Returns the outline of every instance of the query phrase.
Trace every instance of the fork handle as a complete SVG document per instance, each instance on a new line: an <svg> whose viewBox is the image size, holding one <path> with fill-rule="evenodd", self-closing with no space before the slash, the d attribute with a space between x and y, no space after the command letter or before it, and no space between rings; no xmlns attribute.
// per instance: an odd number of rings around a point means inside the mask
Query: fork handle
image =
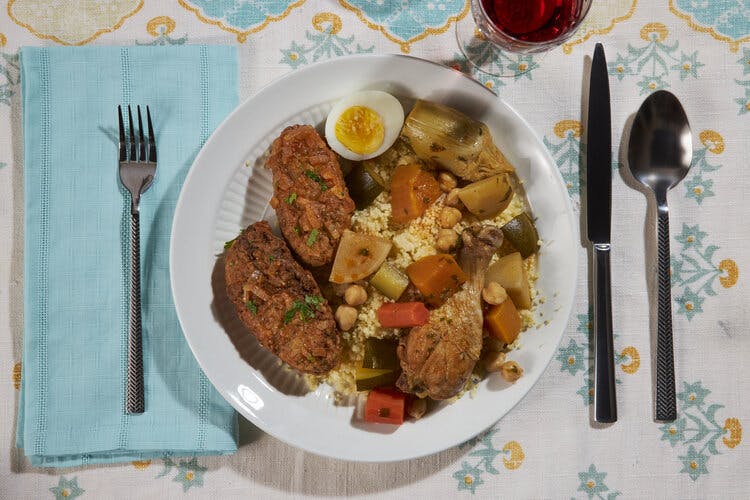
<svg viewBox="0 0 750 500"><path fill-rule="evenodd" d="M675 373L674 362L671 299L669 224L668 209L665 196L663 202L658 205L658 315L656 369L656 389L655 420L661 422L670 422L676 419Z"/></svg>
<svg viewBox="0 0 750 500"><path fill-rule="evenodd" d="M135 208L131 210L130 233L130 278L129 323L127 370L126 401L126 414L140 414L144 412L144 393L142 347L142 334L140 284L140 235L139 212Z"/></svg>

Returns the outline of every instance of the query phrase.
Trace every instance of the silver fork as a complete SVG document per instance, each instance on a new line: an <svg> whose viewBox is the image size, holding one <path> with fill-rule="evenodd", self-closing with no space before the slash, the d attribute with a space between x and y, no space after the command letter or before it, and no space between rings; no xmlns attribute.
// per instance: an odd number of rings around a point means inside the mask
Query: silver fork
<svg viewBox="0 0 750 500"><path fill-rule="evenodd" d="M139 207L140 197L152 185L157 165L155 141L149 107L146 107L148 139L144 139L144 134L140 106L137 106L138 126L138 142L136 139L131 108L128 104L129 141L126 138L122 109L118 105L119 137L119 176L121 182L131 195L130 246L130 276L129 321L126 398L126 414L139 414L144 412L144 394L142 348L142 329L140 295L140 238Z"/></svg>

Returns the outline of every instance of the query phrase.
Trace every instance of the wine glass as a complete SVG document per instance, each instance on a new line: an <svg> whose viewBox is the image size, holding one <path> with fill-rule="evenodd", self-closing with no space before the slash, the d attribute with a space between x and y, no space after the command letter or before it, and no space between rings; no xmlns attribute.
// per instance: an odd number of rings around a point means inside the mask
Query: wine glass
<svg viewBox="0 0 750 500"><path fill-rule="evenodd" d="M471 0L471 15L456 24L456 37L462 53L469 63L481 72L491 76L506 77L516 77L536 67L540 58L538 54L542 56L571 37L584 19L592 5L592 0Z"/></svg>

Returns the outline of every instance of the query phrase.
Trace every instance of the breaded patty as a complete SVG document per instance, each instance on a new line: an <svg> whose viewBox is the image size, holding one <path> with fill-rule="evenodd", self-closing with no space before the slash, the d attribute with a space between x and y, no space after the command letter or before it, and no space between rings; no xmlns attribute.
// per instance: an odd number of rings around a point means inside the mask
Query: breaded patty
<svg viewBox="0 0 750 500"><path fill-rule="evenodd" d="M341 339L330 306L322 297L318 286L310 272L304 269L294 259L285 242L273 234L268 222L262 221L253 224L242 232L227 251L225 269L227 292L241 320L265 348L299 371L311 374L324 374L337 365L341 354Z"/></svg>
<svg viewBox="0 0 750 500"><path fill-rule="evenodd" d="M303 262L312 267L322 266L331 263L343 230L348 228L355 205L348 193L336 155L330 150L314 128L308 125L296 125L286 128L273 143L266 166L272 170L274 185L274 194L269 203L275 210L282 233L291 247Z"/></svg>

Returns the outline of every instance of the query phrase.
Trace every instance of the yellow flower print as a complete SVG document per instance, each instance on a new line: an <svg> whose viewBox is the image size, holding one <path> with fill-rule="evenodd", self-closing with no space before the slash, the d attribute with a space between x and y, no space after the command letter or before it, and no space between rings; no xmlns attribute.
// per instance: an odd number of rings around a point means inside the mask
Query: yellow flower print
<svg viewBox="0 0 750 500"><path fill-rule="evenodd" d="M699 135L699 139L702 145L708 149L711 153L716 154L722 154L725 148L724 140L721 134L713 130L703 130Z"/></svg>
<svg viewBox="0 0 750 500"><path fill-rule="evenodd" d="M328 33L334 35L340 32L342 25L342 20L338 15L328 12L320 12L313 17L312 22L313 27L318 31L322 33Z"/></svg>
<svg viewBox="0 0 750 500"><path fill-rule="evenodd" d="M719 280L721 284L724 288L731 288L737 283L738 279L738 267L735 261L731 259L723 259L719 264L718 268L725 273L721 277L720 275Z"/></svg>
<svg viewBox="0 0 750 500"><path fill-rule="evenodd" d="M6 45L7 41L7 40L6 36L2 33L0 33L0 47L4 47Z"/></svg>
<svg viewBox="0 0 750 500"><path fill-rule="evenodd" d="M563 120L556 123L553 131L556 136L561 139L566 137L568 131L572 131L575 138L579 138L581 135L581 122L577 120Z"/></svg>
<svg viewBox="0 0 750 500"><path fill-rule="evenodd" d="M656 22L654 23L649 23L644 26L643 27L640 32L640 36L642 40L649 42L653 41L662 42L668 37L669 32L666 26L661 23ZM653 33L654 34L658 35L654 38L652 37Z"/></svg>
<svg viewBox="0 0 750 500"><path fill-rule="evenodd" d="M132 465L137 469L142 470L148 468L152 461L149 459L150 460L134 461L133 460Z"/></svg>
<svg viewBox="0 0 750 500"><path fill-rule="evenodd" d="M729 432L729 436L722 438L723 443L729 448L733 448L740 444L742 440L742 427L739 420L736 418L727 418L725 422L723 429Z"/></svg>
<svg viewBox="0 0 750 500"><path fill-rule="evenodd" d="M167 16L159 16L151 19L147 24L146 28L148 33L153 36L157 37L161 35L168 35L175 29L176 25L175 21L171 18ZM159 29L163 27L163 31Z"/></svg>
<svg viewBox="0 0 750 500"><path fill-rule="evenodd" d="M637 372L640 366L640 355L638 351L635 347L631 346L627 346L621 351L621 356L630 358L630 362L626 364L624 362L621 366L623 371L628 374L633 374Z"/></svg>
<svg viewBox="0 0 750 500"><path fill-rule="evenodd" d="M511 453L509 457L503 457L503 464L506 469L513 470L520 468L525 458L524 452L520 444L516 441L509 441L503 446L502 451Z"/></svg>

